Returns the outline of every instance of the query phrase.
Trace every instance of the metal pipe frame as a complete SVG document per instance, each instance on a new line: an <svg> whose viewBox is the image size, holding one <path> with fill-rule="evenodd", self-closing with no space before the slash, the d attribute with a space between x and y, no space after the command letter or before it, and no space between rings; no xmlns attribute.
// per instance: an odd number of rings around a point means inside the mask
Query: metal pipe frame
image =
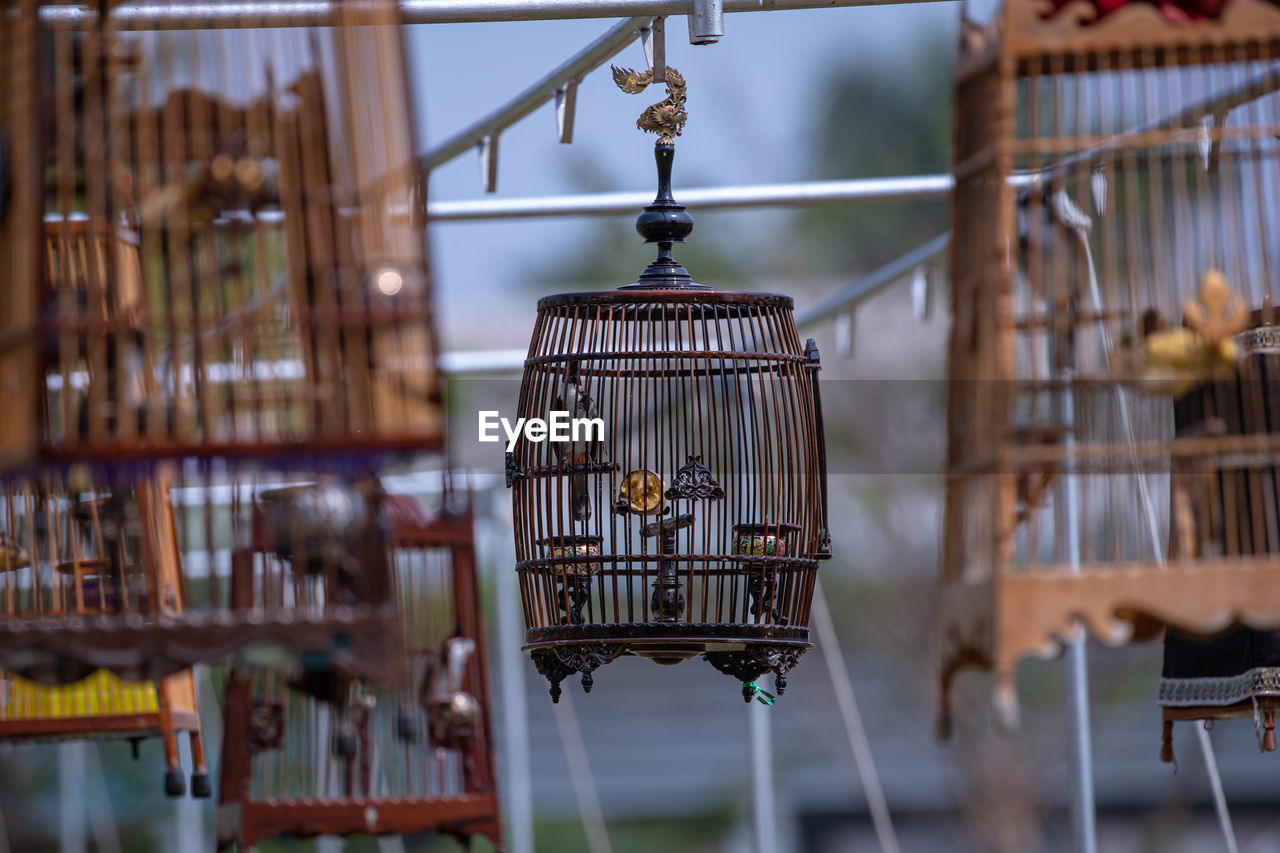
<svg viewBox="0 0 1280 853"><path fill-rule="evenodd" d="M475 148L554 99L557 92L578 81L587 74L609 60L640 36L642 28L650 27L652 18L642 16L629 18L611 27L608 31L570 59L536 81L500 108L433 147L418 160L419 169L429 171Z"/></svg>
<svg viewBox="0 0 1280 853"><path fill-rule="evenodd" d="M948 232L868 274L832 295L811 306L795 311L796 326L802 328L812 325L841 310L848 310L891 286L918 267L933 262L945 251L949 238ZM526 350L496 350L459 351L443 353L439 361L441 372L451 376L484 374L488 375L518 372L522 369L527 354Z"/></svg>
<svg viewBox="0 0 1280 853"><path fill-rule="evenodd" d="M372 11L381 4L356 0L279 0L264 2L206 0L193 3L124 4L110 10L111 21L121 29L133 31L279 27L320 27L332 25L339 3L359 13L363 5ZM695 15L709 22L714 30L715 11L704 0L400 0L401 24L431 24ZM774 11L930 2L938 0L722 0L722 12ZM53 5L40 7L41 19L46 26L59 29L84 29L97 22L97 11L85 5Z"/></svg>
<svg viewBox="0 0 1280 853"><path fill-rule="evenodd" d="M818 322L833 314L840 312L879 293L921 266L931 263L946 250L951 234L946 232L887 264L814 304L796 311L795 320L797 327L801 328Z"/></svg>
<svg viewBox="0 0 1280 853"><path fill-rule="evenodd" d="M950 174L898 177L683 189L679 194L681 203L699 210L836 205L861 201L892 200L946 200L955 182ZM650 191L501 199L480 199L428 203L428 217L433 223L557 216L606 216L632 213L652 201Z"/></svg>

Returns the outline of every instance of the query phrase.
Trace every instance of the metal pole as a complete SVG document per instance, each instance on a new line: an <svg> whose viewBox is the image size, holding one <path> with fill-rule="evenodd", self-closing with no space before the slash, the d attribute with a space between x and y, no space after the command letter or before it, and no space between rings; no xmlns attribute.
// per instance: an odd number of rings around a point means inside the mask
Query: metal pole
<svg viewBox="0 0 1280 853"><path fill-rule="evenodd" d="M92 807L87 810L91 832L97 853L119 853L122 848L118 830L112 810L107 779L103 767L97 743L86 743L82 755L85 759L86 775L94 776L96 793ZM202 850L200 845L202 828L197 825L194 849L188 845L188 849Z"/></svg>
<svg viewBox="0 0 1280 853"><path fill-rule="evenodd" d="M506 812L506 840L509 853L534 853L532 787L531 782L529 734L524 676L525 664L520 649L519 627L522 623L515 574L510 568L515 562L512 538L507 535L497 535L485 525L480 528L478 544L490 557L482 560L481 565L500 567L491 577L495 603L496 645L498 652L498 672L501 688L501 721L504 737L500 756L504 769L502 799ZM490 510L487 514L503 530L510 530L510 504L489 491L488 496ZM523 350L519 355L521 364L525 354ZM490 542L496 546L489 552Z"/></svg>
<svg viewBox="0 0 1280 853"><path fill-rule="evenodd" d="M560 737L581 819L588 844L589 853L612 853L612 847L595 783L590 767L587 749L582 734L571 691L566 691L558 703L552 705L553 715Z"/></svg>
<svg viewBox="0 0 1280 853"><path fill-rule="evenodd" d="M1083 626L1079 625L1081 635L1067 643L1065 658L1065 683L1067 698L1068 743L1068 771L1071 794L1073 853L1097 853L1095 798L1093 778L1086 642ZM1065 534L1066 564L1069 572L1078 573L1080 569L1079 483L1074 468L1074 453L1075 437L1070 427L1074 420L1074 403L1070 385L1072 370L1067 366L1059 372L1065 388L1057 397L1059 412L1058 422L1064 427L1064 462L1060 504L1057 509ZM1065 356L1070 360L1074 353Z"/></svg>
<svg viewBox="0 0 1280 853"><path fill-rule="evenodd" d="M901 853L885 795L875 765L870 745L857 704L853 687L835 629L835 624L820 580L815 583L811 623L824 657L854 758L855 764L882 853Z"/></svg>
<svg viewBox="0 0 1280 853"><path fill-rule="evenodd" d="M777 817L774 790L774 778L771 727L771 708L759 702L751 701L748 706L750 737L753 838L756 853L774 853L777 847Z"/></svg>
<svg viewBox="0 0 1280 853"><path fill-rule="evenodd" d="M176 798L174 805L174 829L176 837L168 849L176 853L204 853L208 848L205 843L204 835L202 802L189 796ZM190 754L179 750L180 766L184 775L189 781L193 766ZM110 849L117 853L121 849L118 844L113 848L105 848L99 843L98 850ZM103 777L103 798L110 807L105 788L105 777ZM103 771L99 768L99 775Z"/></svg>
<svg viewBox="0 0 1280 853"><path fill-rule="evenodd" d="M332 26L340 0L283 0L279 2L213 1L209 2L138 4L129 3L113 8L109 13L112 23L124 31ZM401 24L431 24L672 16L696 14L696 0L401 0L399 7ZM930 2L934 0L723 0L722 12L744 12L849 7ZM77 30L95 26L98 12L87 5L53 5L40 7L41 20L50 28ZM342 0L352 23L360 21L356 16L366 7L371 13L386 7L380 3Z"/></svg>
<svg viewBox="0 0 1280 853"><path fill-rule="evenodd" d="M917 267L940 255L946 249L949 239L949 232L938 236L912 251L885 265L816 303L795 312L795 322L799 328L819 321L877 293L909 274Z"/></svg>
<svg viewBox="0 0 1280 853"><path fill-rule="evenodd" d="M1068 697L1069 755L1068 766L1072 797L1073 850L1077 853L1097 853L1095 799L1091 745L1086 639L1083 634L1068 644L1066 652L1066 669L1065 678Z"/></svg>
<svg viewBox="0 0 1280 853"><path fill-rule="evenodd" d="M0 853L11 853L9 841L7 825L2 812L0 812Z"/></svg>
<svg viewBox="0 0 1280 853"><path fill-rule="evenodd" d="M498 110L428 152L418 163L425 169L433 168L477 146L555 97L557 91L574 82L622 50L632 38L649 26L649 18L641 16L621 23ZM860 198L935 198L945 196L953 184L950 174L913 177L739 188L746 198L724 189L725 195L703 200L683 191L680 198L685 204L703 206L709 201L727 206L752 206L751 195L760 195L754 206L780 203L768 193L794 193L797 187L811 187L817 191L810 203L824 203L821 187L832 193L831 203ZM648 202L644 194L618 194L504 201L454 203L457 219L515 216L626 213ZM1125 139L1136 133L1191 124L1203 116L1234 108L1280 89L1280 76L1270 71L1239 86L1219 92L1175 114L1138 125L1107 140L1090 151L1064 158L1051 166L1050 171L1065 169L1083 158L1093 158L1124 143ZM1016 175L1011 180L1020 187L1029 181L1027 175ZM857 5L856 0L832 0L831 5ZM724 5L726 11L734 11L732 0ZM783 8L779 4L754 8Z"/></svg>
<svg viewBox="0 0 1280 853"><path fill-rule="evenodd" d="M1224 838L1224 843L1227 853L1238 853L1238 847L1221 780L1217 765L1214 751L1209 733L1202 724L1195 727L1208 773L1215 809Z"/></svg>
<svg viewBox="0 0 1280 853"><path fill-rule="evenodd" d="M614 56L639 36L640 29L649 25L652 18L639 16L629 18L614 26L570 59L536 81L502 107L426 152L418 161L419 168L428 171L474 149L484 141L528 115L544 104L554 99L557 91L569 83L576 81Z"/></svg>
<svg viewBox="0 0 1280 853"><path fill-rule="evenodd" d="M1203 725L1197 728L1198 741L1209 778L1215 808L1227 853L1239 853L1233 826L1221 781L1211 740ZM1138 460L1133 453L1135 468L1138 472L1139 493L1147 519L1152 551L1162 569L1166 564L1166 556L1145 472L1137 465ZM1086 233L1077 231L1090 276L1090 292L1093 311L1100 316L1103 311L1103 304L1099 285ZM1117 385L1115 391L1118 409L1130 447L1136 443L1136 435L1123 388ZM1110 359L1114 349L1109 332L1104 325L1101 330L1106 358Z"/></svg>
<svg viewBox="0 0 1280 853"><path fill-rule="evenodd" d="M693 9L687 17L689 43L696 45L715 44L723 35L723 0L693 0Z"/></svg>
<svg viewBox="0 0 1280 853"><path fill-rule="evenodd" d="M864 201L914 200L947 200L954 182L949 174L896 177L683 189L679 194L680 203L700 210L833 205ZM556 216L604 216L630 214L652 201L652 190L637 192L617 192L556 196L431 202L426 209L431 223ZM467 134L473 136L481 129L478 125Z"/></svg>

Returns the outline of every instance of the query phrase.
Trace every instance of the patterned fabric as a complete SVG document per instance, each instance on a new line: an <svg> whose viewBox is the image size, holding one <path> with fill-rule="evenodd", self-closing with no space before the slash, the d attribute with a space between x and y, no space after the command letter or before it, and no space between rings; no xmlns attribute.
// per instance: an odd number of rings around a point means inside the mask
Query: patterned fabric
<svg viewBox="0 0 1280 853"><path fill-rule="evenodd" d="M1199 637L1172 628L1166 631L1159 702L1166 706L1197 707L1229 705L1262 696L1276 696L1280 661L1280 632L1235 626L1210 637ZM1227 435L1272 435L1280 433L1280 416L1275 405L1280 391L1280 358L1268 349L1276 344L1272 326L1250 329L1236 339L1248 355L1236 377L1205 383L1173 402L1175 435L1198 435L1212 418ZM1272 466L1251 465L1228 476L1188 480L1187 489L1197 489L1193 502L1199 554L1280 555L1280 543L1269 529L1275 518L1275 470ZM1254 518L1263 525L1256 530Z"/></svg>
<svg viewBox="0 0 1280 853"><path fill-rule="evenodd" d="M1170 707L1223 706L1262 697L1280 697L1280 667L1258 667L1235 676L1190 678L1161 678L1159 692L1159 704Z"/></svg>
<svg viewBox="0 0 1280 853"><path fill-rule="evenodd" d="M1236 338L1241 348L1246 355L1261 354L1280 354L1280 326L1260 326L1248 330Z"/></svg>

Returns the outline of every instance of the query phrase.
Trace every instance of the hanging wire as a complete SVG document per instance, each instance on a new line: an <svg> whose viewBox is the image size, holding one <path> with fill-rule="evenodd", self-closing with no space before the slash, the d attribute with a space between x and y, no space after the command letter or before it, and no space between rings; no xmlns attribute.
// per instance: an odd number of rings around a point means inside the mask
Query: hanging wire
<svg viewBox="0 0 1280 853"><path fill-rule="evenodd" d="M1221 780L1209 732L1202 726L1196 726L1197 738L1202 751L1213 795L1215 808L1228 853L1238 853L1238 847Z"/></svg>
<svg viewBox="0 0 1280 853"><path fill-rule="evenodd" d="M1167 568L1166 555L1159 534L1158 524L1145 470L1140 464L1136 450L1136 434L1123 388L1117 384L1115 388L1119 414L1131 453L1131 460L1138 478L1139 492L1156 561L1161 569ZM1198 743L1202 752L1212 791L1215 809L1228 853L1238 853L1236 838L1209 733L1202 727L1196 727ZM1102 300L1097 276L1088 241L1086 229L1078 227L1074 230L1082 246L1089 277L1092 307L1097 316L1102 316ZM1107 359L1111 357L1114 344L1104 324L1102 328L1102 339Z"/></svg>
<svg viewBox="0 0 1280 853"><path fill-rule="evenodd" d="M811 622L828 668L841 716L843 720L880 847L883 853L901 853L891 817L858 708L852 684L821 581L816 579Z"/></svg>
<svg viewBox="0 0 1280 853"><path fill-rule="evenodd" d="M583 823L590 853L613 853L587 751L570 691L565 691L559 702L552 705L553 714L570 773L571 782L580 817Z"/></svg>

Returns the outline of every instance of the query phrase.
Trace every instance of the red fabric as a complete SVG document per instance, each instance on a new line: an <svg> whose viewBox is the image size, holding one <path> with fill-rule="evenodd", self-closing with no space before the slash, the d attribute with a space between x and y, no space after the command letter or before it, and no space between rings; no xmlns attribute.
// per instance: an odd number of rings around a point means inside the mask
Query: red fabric
<svg viewBox="0 0 1280 853"><path fill-rule="evenodd" d="M1197 21L1210 20L1219 18L1228 0L1091 0L1098 13L1096 18L1100 19L1131 2L1148 2L1157 6L1167 20L1177 23L1191 23ZM1050 18L1073 0L1052 0L1054 9L1049 14Z"/></svg>

